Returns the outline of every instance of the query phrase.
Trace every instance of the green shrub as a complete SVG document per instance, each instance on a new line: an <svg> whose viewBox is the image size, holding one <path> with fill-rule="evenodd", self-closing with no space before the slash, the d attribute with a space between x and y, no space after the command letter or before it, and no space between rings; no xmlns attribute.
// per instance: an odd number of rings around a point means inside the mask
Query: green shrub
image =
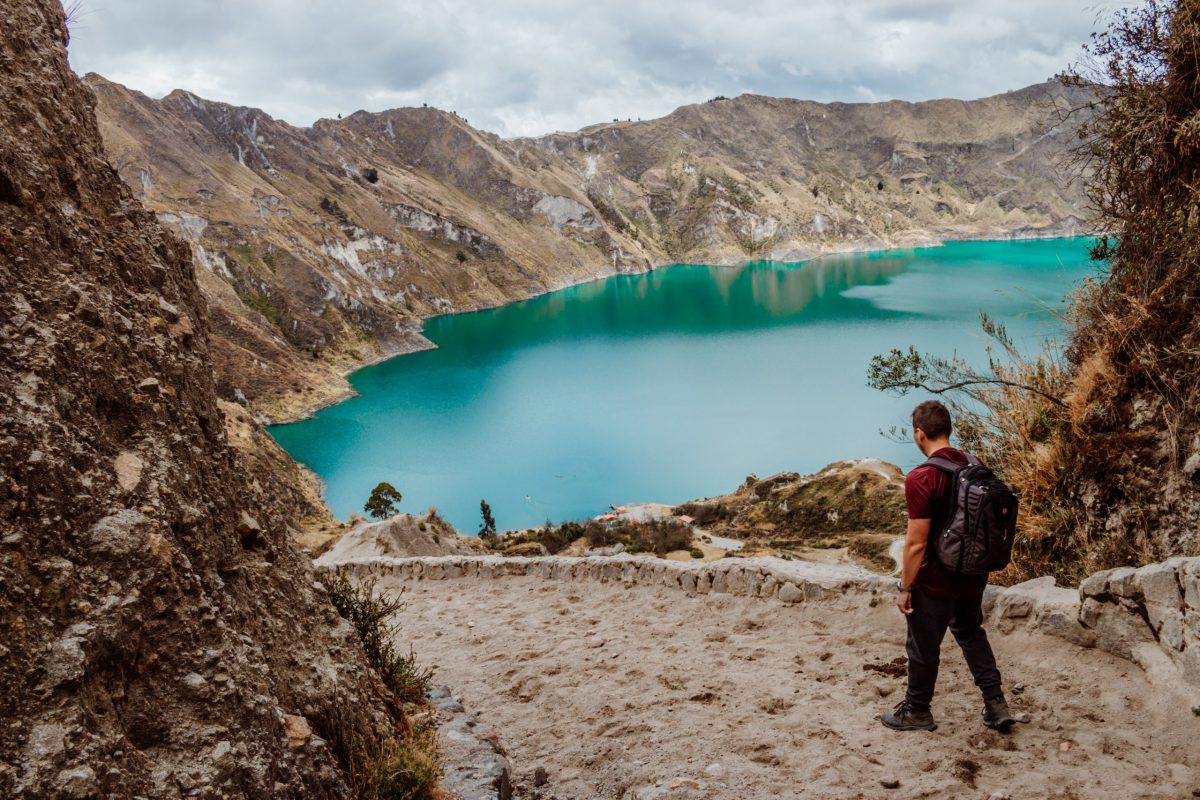
<svg viewBox="0 0 1200 800"><path fill-rule="evenodd" d="M696 559L700 559L704 557L703 551L698 548L694 548L689 551L692 558Z"/></svg>
<svg viewBox="0 0 1200 800"><path fill-rule="evenodd" d="M357 584L341 573L325 573L319 578L329 593L331 602L340 615L352 624L361 642L369 663L376 669L384 683L399 703L416 703L423 702L434 672L434 667L420 668L412 649L405 656L397 650L393 641L396 625L388 621L390 617L404 609L405 605L399 594L388 596L374 594L376 579Z"/></svg>
<svg viewBox="0 0 1200 800"><path fill-rule="evenodd" d="M689 502L673 508L673 513L677 515L684 515L692 517L698 526L705 526L730 520L736 516L735 512L723 503Z"/></svg>
<svg viewBox="0 0 1200 800"><path fill-rule="evenodd" d="M481 500L480 507L482 523L479 532L479 537L484 537L495 536L497 532L496 522L492 514L491 507L485 500Z"/></svg>

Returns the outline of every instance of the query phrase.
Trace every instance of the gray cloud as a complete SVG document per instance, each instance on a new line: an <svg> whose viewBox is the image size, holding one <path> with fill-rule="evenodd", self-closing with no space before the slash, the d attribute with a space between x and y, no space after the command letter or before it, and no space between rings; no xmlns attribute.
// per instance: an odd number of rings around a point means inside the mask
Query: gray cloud
<svg viewBox="0 0 1200 800"><path fill-rule="evenodd" d="M475 125L506 135L532 135L614 119L660 116L683 104L744 92L829 101L979 97L1043 81L1073 61L1099 18L1121 4L1104 0L846 0L810 4L791 0L714 0L566 3L556 0L311 0L184 0L85 0L83 15L73 24L70 58L78 72L93 71L156 97L180 87L212 99L259 107L298 126L341 113L426 103L459 112Z"/></svg>

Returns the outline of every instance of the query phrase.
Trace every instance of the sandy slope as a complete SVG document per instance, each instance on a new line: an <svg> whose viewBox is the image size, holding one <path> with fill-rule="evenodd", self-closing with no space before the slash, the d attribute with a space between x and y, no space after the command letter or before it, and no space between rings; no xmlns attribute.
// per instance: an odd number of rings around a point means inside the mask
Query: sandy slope
<svg viewBox="0 0 1200 800"><path fill-rule="evenodd" d="M438 664L438 680L449 684L496 729L512 758L517 781L529 785L534 767L545 766L551 778L542 798L987 798L997 791L1018 798L1181 798L1200 790L1200 723L1183 700L1157 692L1134 665L1096 650L1081 649L1054 638L1024 633L992 636L1007 684L1022 683L1028 688L1012 697L1014 709L1029 712L1033 720L1006 738L981 727L977 693L955 644L947 641L940 692L933 708L941 727L935 732L899 734L883 729L873 717L902 696L903 679L863 670L864 664L882 664L903 653L903 623L886 601L871 609L865 594L794 606L730 595L689 596L676 589L511 577L494 580L407 581L390 577L380 588L405 587L409 605L400 622L402 639L414 641L422 659ZM880 779L899 778L900 788L884 789Z"/></svg>

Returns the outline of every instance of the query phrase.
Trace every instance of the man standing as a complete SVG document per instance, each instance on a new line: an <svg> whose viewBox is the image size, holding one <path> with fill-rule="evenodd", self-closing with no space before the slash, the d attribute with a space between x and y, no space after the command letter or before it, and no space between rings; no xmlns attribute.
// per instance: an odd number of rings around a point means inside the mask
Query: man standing
<svg viewBox="0 0 1200 800"><path fill-rule="evenodd" d="M956 488L951 474L927 463L912 470L905 479L905 491L909 518L904 547L902 575L897 605L907 621L908 686L905 699L892 711L880 715L884 726L897 730L933 730L937 727L930 710L940 663L940 649L947 627L953 633L984 699L983 722L987 726L1005 733L1015 721L1010 713L1001 686L1001 676L982 624L982 598L988 575L961 575L944 566L927 544L932 531L935 536L945 527L954 508ZM950 445L951 421L949 412L939 401L924 401L912 413L913 438L925 457L943 459L966 466L968 455Z"/></svg>

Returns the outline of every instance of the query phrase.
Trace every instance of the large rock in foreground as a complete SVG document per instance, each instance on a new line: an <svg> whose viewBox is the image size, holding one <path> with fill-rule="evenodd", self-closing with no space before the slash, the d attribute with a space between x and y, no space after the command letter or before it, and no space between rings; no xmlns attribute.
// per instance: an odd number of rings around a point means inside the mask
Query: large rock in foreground
<svg viewBox="0 0 1200 800"><path fill-rule="evenodd" d="M10 0L0 11L0 455L0 797L330 797L348 793L339 760L349 741L369 742L389 733L391 723L353 631L336 616L290 539L295 500L231 449L214 389L208 327L189 252L141 208L105 160L91 106L92 97L67 66L64 12L53 0Z"/></svg>

